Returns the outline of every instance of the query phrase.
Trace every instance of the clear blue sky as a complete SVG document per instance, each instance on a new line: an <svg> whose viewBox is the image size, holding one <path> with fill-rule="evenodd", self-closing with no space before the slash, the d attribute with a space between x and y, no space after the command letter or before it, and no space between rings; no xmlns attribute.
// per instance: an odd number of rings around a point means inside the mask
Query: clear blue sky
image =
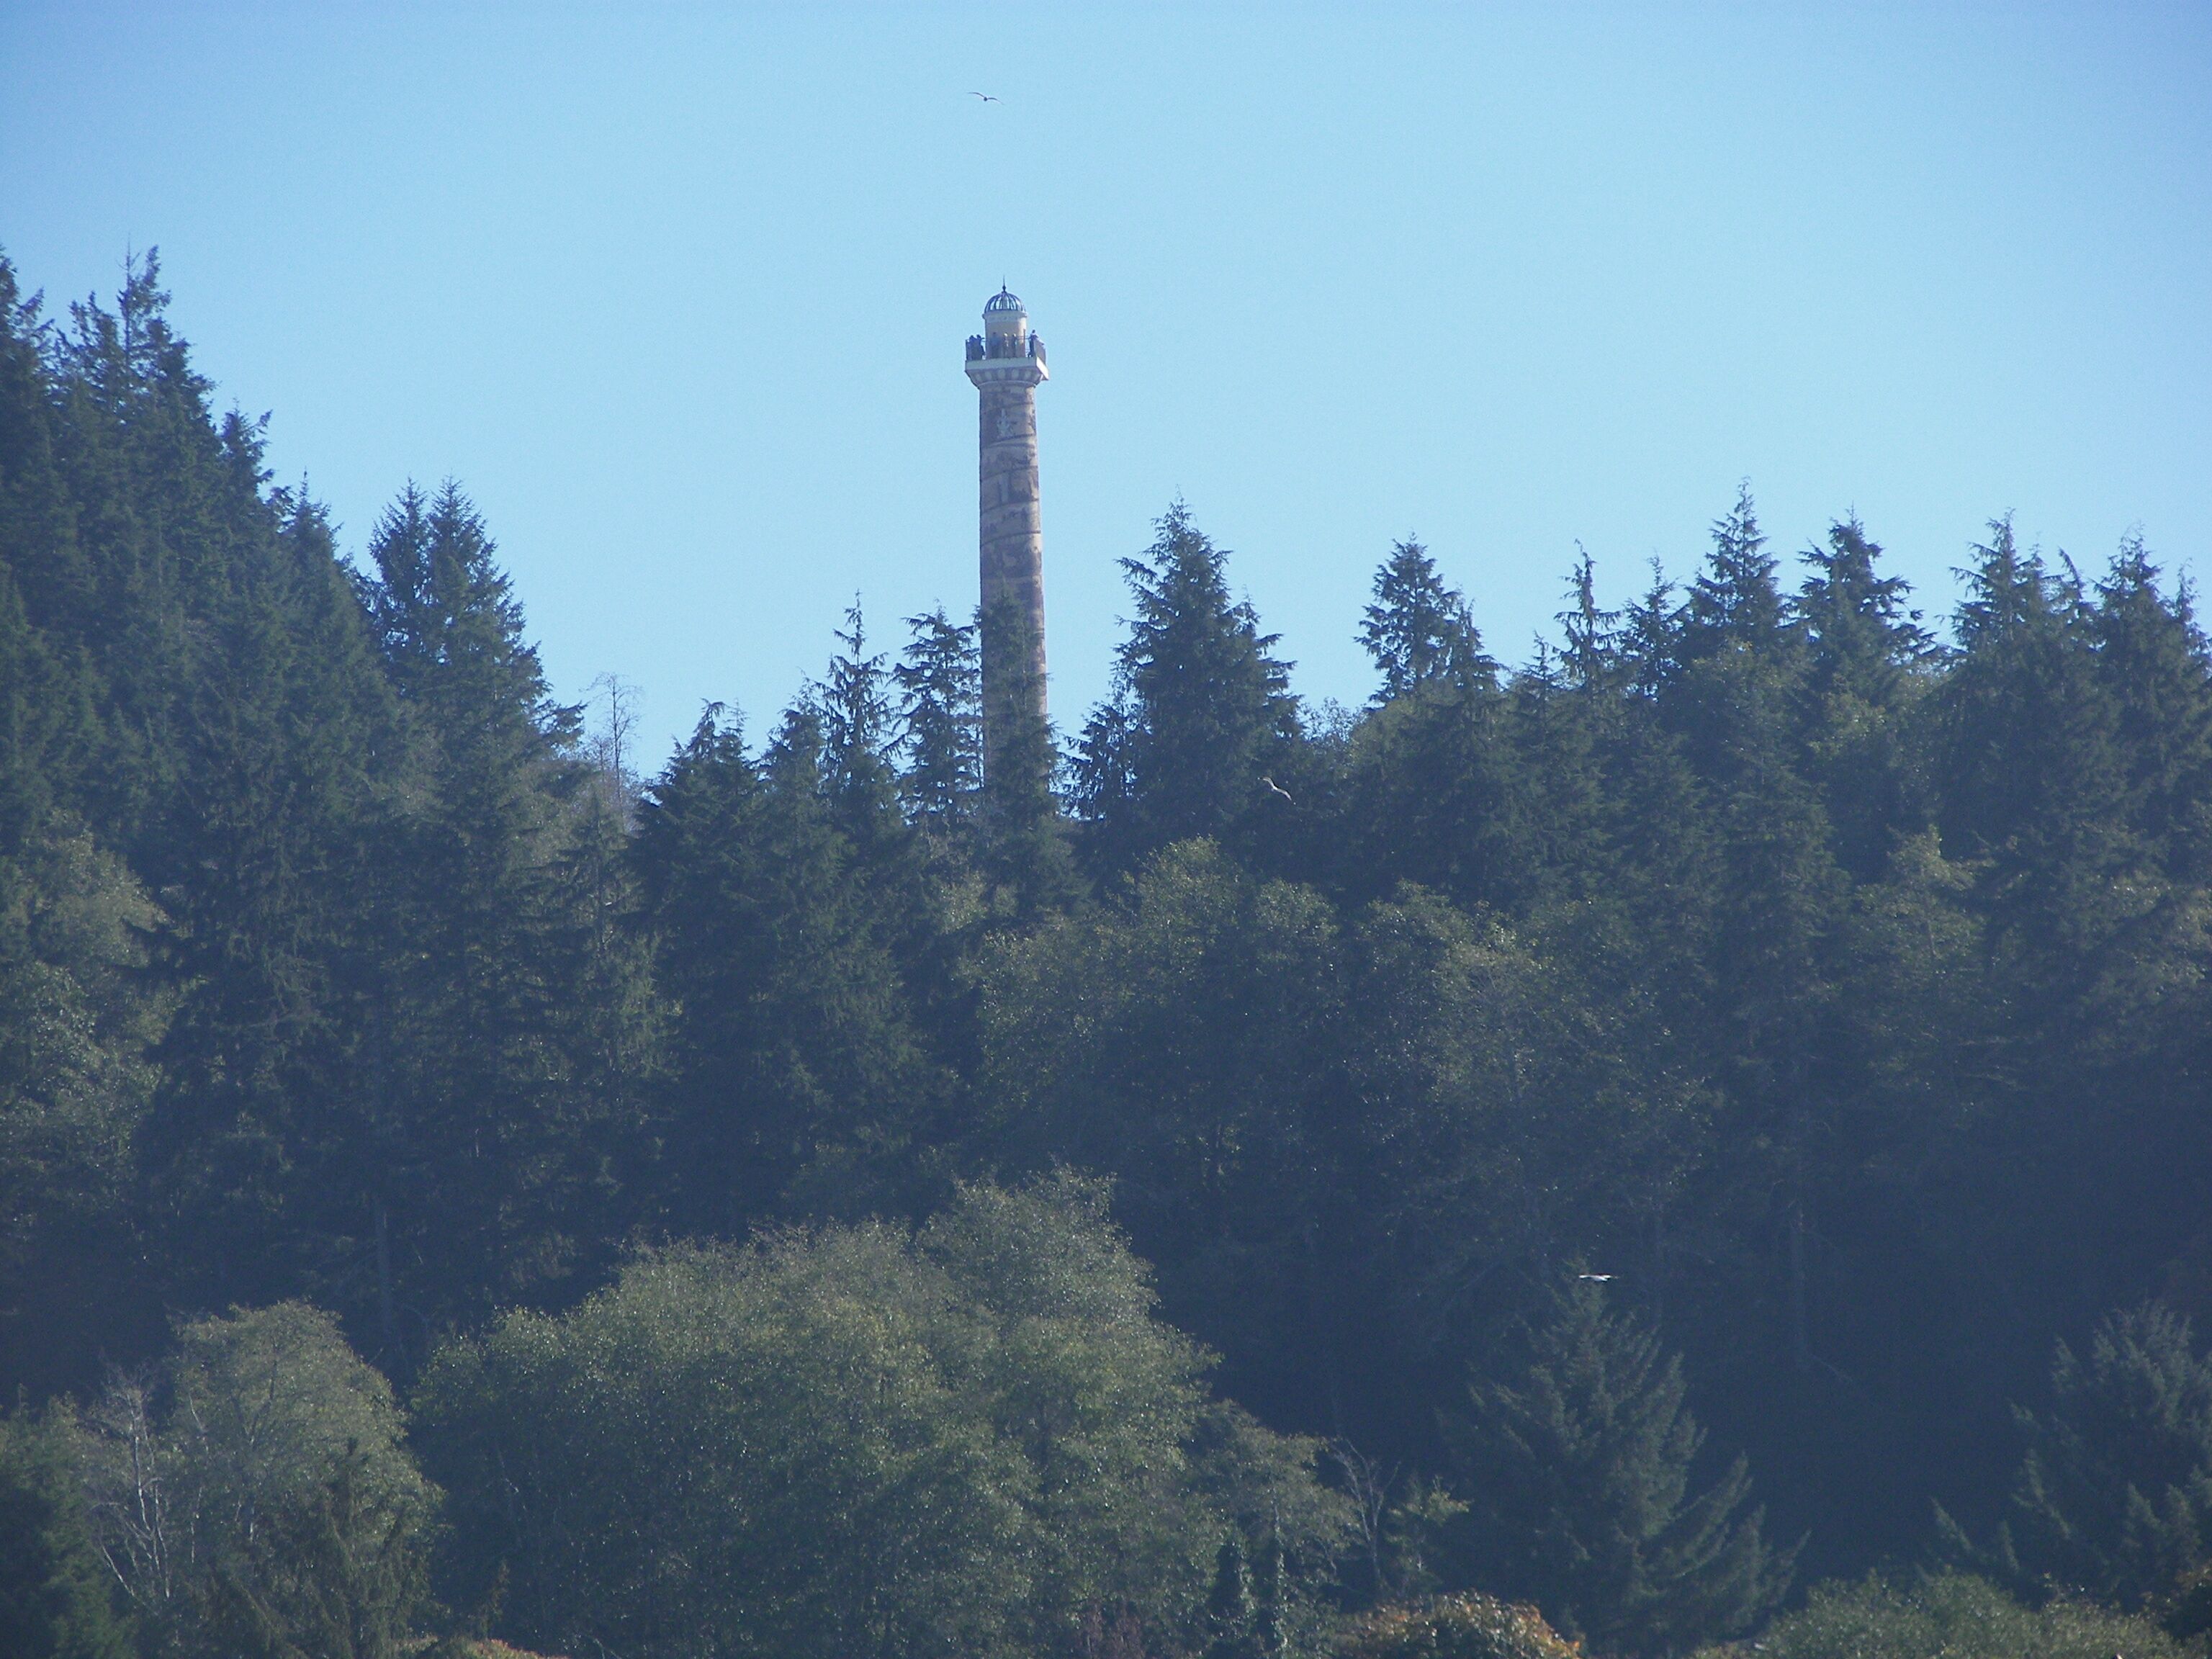
<svg viewBox="0 0 2212 1659"><path fill-rule="evenodd" d="M1116 564L1178 492L1219 543L1310 696L1358 701L1370 684L1352 629L1389 540L1417 530L1471 598L1493 650L1516 662L1551 615L1579 538L1612 597L1639 586L1652 555L1687 573L1743 477L1784 551L1854 507L1936 611L1985 519L2012 510L2023 538L2099 565L2132 525L2176 568L2212 550L2212 6L950 8L5 4L0 9L0 244L52 301L114 287L125 248L159 244L177 318L226 403L270 412L272 464L331 503L351 552L404 481L457 477L487 513L560 690L611 671L640 684L656 752L712 697L741 704L757 731L824 657L856 591L881 638L919 607L974 602L974 410L961 344L1002 277L1027 300L1054 369L1041 395L1054 705L1066 726L1103 691L1124 604Z"/></svg>

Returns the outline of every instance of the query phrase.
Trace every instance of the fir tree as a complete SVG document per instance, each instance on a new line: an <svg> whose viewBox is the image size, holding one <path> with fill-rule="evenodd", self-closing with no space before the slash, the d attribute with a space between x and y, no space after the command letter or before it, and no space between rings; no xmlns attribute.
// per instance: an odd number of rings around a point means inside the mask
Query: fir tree
<svg viewBox="0 0 2212 1659"><path fill-rule="evenodd" d="M1747 1629L1778 1602L1787 1586L1795 1552L1774 1552L1763 1539L1761 1511L1743 1512L1751 1483L1740 1457L1715 1484L1692 1494L1692 1473L1705 1436L1686 1408L1680 1359L1662 1353L1656 1334L1632 1317L1608 1312L1601 1288L1585 1282L1566 1296L1531 1340L1526 1367L1512 1382L1479 1382L1470 1389L1468 1413L1445 1424L1474 1506L1468 1518L1474 1572L1510 1596L1534 1601L1564 1632L1582 1635L1602 1650L1675 1654Z"/></svg>
<svg viewBox="0 0 2212 1659"><path fill-rule="evenodd" d="M2113 951L2128 951L2161 894L2154 854L2137 834L2119 707L2099 661L2095 619L2077 579L2052 574L2037 554L2018 550L2009 522L1994 521L1954 623L1961 648L1935 708L1940 787L1938 817L1947 855L1980 861L1979 894L2021 1019L2042 1039L2112 1017L2107 994L2130 998L2147 989Z"/></svg>
<svg viewBox="0 0 2212 1659"><path fill-rule="evenodd" d="M676 1212L691 1230L733 1235L811 1196L832 1205L891 1201L914 1128L943 1098L945 1080L922 1043L891 944L905 918L886 908L825 800L818 718L804 706L793 711L758 763L746 754L741 728L712 708L647 794L638 849L649 922L659 936L662 982L681 1012L672 1030L670 1139Z"/></svg>
<svg viewBox="0 0 2212 1659"><path fill-rule="evenodd" d="M161 964L181 994L159 1055L162 1079L140 1148L175 1294L195 1301L262 1300L287 1291L332 1249L321 1173L350 1095L351 1013L368 972L374 884L366 878L386 793L378 763L398 743L394 715L349 580L334 556L323 514L290 492L265 490L259 428L233 416L218 428L204 411L205 391L159 318L159 291L127 291L116 329L87 317L117 420L102 435L125 453L159 508L137 517L140 587L126 604L124 634L143 621L143 660L109 671L112 687L127 672L135 743L91 806L144 882L164 895Z"/></svg>
<svg viewBox="0 0 2212 1659"><path fill-rule="evenodd" d="M1861 879L1876 878L1900 839L1926 827L1930 805L1904 723L1909 704L1925 689L1936 653L1932 639L1905 606L1908 586L1902 579L1876 574L1881 550L1854 516L1832 525L1826 549L1814 548L1803 556L1813 571L1800 588L1794 615L1808 641L1808 664L1803 685L1805 744L1835 832L1838 858Z"/></svg>
<svg viewBox="0 0 2212 1659"><path fill-rule="evenodd" d="M2170 1612L2201 1579L2212 1552L2212 1361L2197 1352L2189 1322L2156 1302L2110 1314L2099 1323L2085 1358L2060 1340L2050 1374L2050 1405L2045 1411L2015 1410L2016 1420L2030 1443L2014 1483L2009 1517L1991 1553L1967 1550L1978 1564L1993 1564L2030 1589L2078 1594L2136 1609ZM1964 1534L1943 1516L1944 1529L1955 1550L1964 1546Z"/></svg>
<svg viewBox="0 0 2212 1659"><path fill-rule="evenodd" d="M2167 592L2139 534L2131 534L2123 543L2107 574L2095 586L2094 629L2100 678L2115 708L2115 736L2124 754L2132 821L2144 847L2168 878L2198 883L2212 873L2212 652L2195 614L2193 594L2185 580Z"/></svg>
<svg viewBox="0 0 2212 1659"><path fill-rule="evenodd" d="M1712 526L1712 547L1705 566L1692 584L1686 598L1681 638L1685 657L1693 660L1731 647L1763 653L1778 648L1786 622L1784 603L1775 577L1777 561L1765 551L1766 539L1759 527L1748 481L1741 484L1735 508Z"/></svg>
<svg viewBox="0 0 2212 1659"><path fill-rule="evenodd" d="M974 626L954 625L941 608L906 620L912 636L893 673L902 697L900 714L906 765L901 780L908 814L917 826L932 834L949 834L965 825L974 814L981 779L980 664Z"/></svg>
<svg viewBox="0 0 2212 1659"><path fill-rule="evenodd" d="M1483 653L1480 636L1462 594L1445 584L1427 550L1415 538L1394 543L1392 553L1378 570L1373 584L1374 600L1365 609L1358 635L1383 678L1374 701L1378 705L1438 685L1462 690L1495 684L1496 665Z"/></svg>
<svg viewBox="0 0 2212 1659"><path fill-rule="evenodd" d="M1700 789L1704 833L1715 860L1704 926L1703 991L1690 1026L1698 1067L1719 1087L1714 1181L1782 1247L1775 1252L1745 1246L1731 1265L1768 1319L1773 1347L1802 1377L1820 1367L1812 1290L1822 1194L1814 1152L1833 1115L1832 1068L1824 1064L1825 1022L1832 1006L1832 945L1850 894L1820 793L1802 767L1807 652L1802 631L1790 622L1747 485L1732 512L1713 526L1711 553L1684 602L1680 665L1653 705Z"/></svg>
<svg viewBox="0 0 2212 1659"><path fill-rule="evenodd" d="M12 849L41 831L59 804L79 801L106 744L97 708L104 697L91 650L101 630L99 577L82 545L58 444L55 398L44 360L56 347L52 330L40 316L37 299L21 299L14 269L0 257L0 848Z"/></svg>
<svg viewBox="0 0 2212 1659"><path fill-rule="evenodd" d="M898 801L895 720L884 655L867 653L864 620L857 600L846 612L844 629L835 635L843 649L831 659L829 675L819 693L825 789L844 835L868 857L900 839L903 821Z"/></svg>
<svg viewBox="0 0 2212 1659"><path fill-rule="evenodd" d="M1612 690L1619 660L1619 612L1601 608L1595 598L1595 563L1587 551L1578 547L1578 556L1570 585L1571 608L1558 617L1565 635L1565 648L1559 657L1559 674L1563 685L1587 695Z"/></svg>
<svg viewBox="0 0 2212 1659"><path fill-rule="evenodd" d="M1831 525L1826 548L1810 548L1803 556L1812 571L1800 587L1794 611L1811 644L1810 685L1817 696L1848 696L1872 709L1893 709L1905 698L1916 675L1931 663L1936 654L1933 640L1905 604L1911 589L1903 578L1876 574L1882 551L1854 514Z"/></svg>
<svg viewBox="0 0 2212 1659"><path fill-rule="evenodd" d="M1666 579L1661 562L1655 557L1650 563L1650 581L1642 594L1626 608L1620 632L1620 647L1625 681L1634 695L1647 702L1655 700L1680 669L1686 617L1684 606L1674 600L1675 586Z"/></svg>
<svg viewBox="0 0 2212 1659"><path fill-rule="evenodd" d="M1122 562L1137 610L1127 640L1117 649L1114 699L1087 726L1078 765L1078 793L1106 863L1124 867L1170 841L1230 833L1264 793L1263 776L1287 757L1298 733L1297 707L1288 690L1287 667L1270 654L1276 636L1261 635L1249 604L1231 599L1224 576L1225 556L1196 527L1179 501L1158 522L1156 540L1143 557Z"/></svg>
<svg viewBox="0 0 2212 1659"><path fill-rule="evenodd" d="M601 1049L586 989L607 964L592 924L566 907L595 901L563 880L580 802L592 788L577 751L578 710L555 703L483 519L450 482L432 496L409 487L380 522L370 548L376 574L363 596L411 741L414 776L405 813L389 828L386 957L374 989L362 1068L362 1224L372 1233L380 1308L392 1282L416 1306L514 1295L572 1268L578 1258L576 1201L592 1122L608 1100L582 1083L590 1063L570 1043Z"/></svg>
<svg viewBox="0 0 2212 1659"><path fill-rule="evenodd" d="M1466 698L1425 696L1396 699L1359 721L1344 744L1341 787L1346 797L1329 830L1334 854L1326 867L1332 884L1358 897L1383 897L1402 881L1418 882L1471 904L1518 905L1528 892L1526 836L1529 780L1517 763L1510 703L1503 693L1480 690ZM1314 784L1302 780L1301 798L1311 798Z"/></svg>

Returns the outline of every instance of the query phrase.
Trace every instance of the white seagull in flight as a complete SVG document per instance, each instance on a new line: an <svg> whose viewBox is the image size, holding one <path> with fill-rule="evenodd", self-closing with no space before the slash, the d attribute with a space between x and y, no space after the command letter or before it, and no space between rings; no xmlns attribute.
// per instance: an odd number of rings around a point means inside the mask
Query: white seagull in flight
<svg viewBox="0 0 2212 1659"><path fill-rule="evenodd" d="M970 95L976 97L984 103L988 103L1002 101L1000 98L977 91L971 91Z"/></svg>

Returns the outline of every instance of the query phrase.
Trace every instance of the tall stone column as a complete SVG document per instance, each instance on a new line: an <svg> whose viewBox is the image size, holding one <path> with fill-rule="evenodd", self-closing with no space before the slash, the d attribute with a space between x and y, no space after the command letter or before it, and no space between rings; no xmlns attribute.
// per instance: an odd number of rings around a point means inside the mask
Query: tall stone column
<svg viewBox="0 0 2212 1659"><path fill-rule="evenodd" d="M968 340L966 373L979 392L981 637L984 763L987 779L1008 744L1042 725L1047 714L1041 505L1035 395L1036 386L1048 377L1044 351L1018 297L1002 289L984 307L984 332Z"/></svg>

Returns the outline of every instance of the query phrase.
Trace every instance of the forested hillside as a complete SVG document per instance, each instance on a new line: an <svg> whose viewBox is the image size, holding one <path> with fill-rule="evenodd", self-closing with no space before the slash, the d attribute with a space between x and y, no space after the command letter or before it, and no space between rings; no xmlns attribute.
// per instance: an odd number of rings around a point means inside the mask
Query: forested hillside
<svg viewBox="0 0 2212 1659"><path fill-rule="evenodd" d="M1933 1653L1968 1627L2051 1654L2174 1651L2212 1626L2212 1370L2190 1322L2212 1320L2212 654L2181 583L2135 539L2087 571L1992 524L1948 595L1910 595L1854 518L1796 552L1764 538L1749 489L1630 608L1601 609L1589 562L1567 573L1557 637L1509 667L1420 544L1383 550L1359 633L1376 666L1365 706L1309 706L1217 548L1179 503L1133 558L1114 694L1054 757L1043 733L981 778L975 629L957 617L825 621L823 675L751 725L718 706L656 770L629 751L620 716L554 700L487 526L458 485L403 486L350 561L313 498L270 481L254 422L225 416L171 328L150 258L116 301L46 319L0 264L0 1626L33 1654L398 1654L420 1633L485 1633L574 1654L1180 1656L1560 1652L1521 1601L1595 1654L1674 1655L1759 1630L1819 1579L1889 1575L1784 1613L1775 1651Z"/></svg>

